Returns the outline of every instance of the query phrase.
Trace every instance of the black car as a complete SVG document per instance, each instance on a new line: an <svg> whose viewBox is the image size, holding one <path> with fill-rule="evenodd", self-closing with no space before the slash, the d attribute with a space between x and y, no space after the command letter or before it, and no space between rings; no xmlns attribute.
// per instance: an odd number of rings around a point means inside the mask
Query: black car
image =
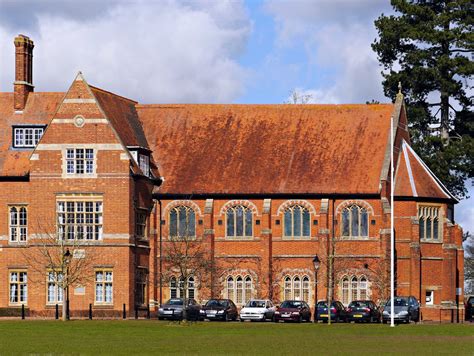
<svg viewBox="0 0 474 356"><path fill-rule="evenodd" d="M466 301L465 308L465 320L468 321L473 321L474 317L474 296L469 296Z"/></svg>
<svg viewBox="0 0 474 356"><path fill-rule="evenodd" d="M364 322L377 323L381 321L381 314L379 310L373 301L367 300L362 300L358 301L352 301L349 305L347 309L347 321Z"/></svg>
<svg viewBox="0 0 474 356"><path fill-rule="evenodd" d="M418 322L420 318L420 305L417 300L414 296L398 296L394 298L394 322L401 322L408 323L411 321ZM391 319L391 299L385 305L382 316L383 323L388 323Z"/></svg>
<svg viewBox="0 0 474 356"><path fill-rule="evenodd" d="M238 317L238 312L236 307L232 300L228 299L211 299L203 306L200 312L202 319L230 321L231 320L235 321Z"/></svg>
<svg viewBox="0 0 474 356"><path fill-rule="evenodd" d="M164 304L159 307L158 314L158 319L161 320L167 319L172 320L182 320L184 315L183 311L184 307L184 298L171 298ZM186 320L199 320L201 307L194 299L190 298L186 300Z"/></svg>
<svg viewBox="0 0 474 356"><path fill-rule="evenodd" d="M318 321L328 322L329 314L332 322L346 322L347 318L347 313L345 308L340 301L332 301L330 309L330 314L328 312L327 303L326 301L319 301L317 304L316 316L315 320Z"/></svg>

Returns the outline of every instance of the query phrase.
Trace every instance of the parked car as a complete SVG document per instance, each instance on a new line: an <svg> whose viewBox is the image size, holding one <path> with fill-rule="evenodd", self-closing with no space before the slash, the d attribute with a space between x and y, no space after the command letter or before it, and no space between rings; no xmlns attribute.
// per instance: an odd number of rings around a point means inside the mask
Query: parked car
<svg viewBox="0 0 474 356"><path fill-rule="evenodd" d="M346 322L347 318L347 313L345 308L340 301L332 301L330 309L330 317L332 322ZM327 322L329 315L327 305L327 301L319 301L317 304L317 308L316 321L320 321Z"/></svg>
<svg viewBox="0 0 474 356"><path fill-rule="evenodd" d="M298 322L307 321L309 322L311 319L311 313L310 308L307 303L303 301L291 300L287 300L282 302L280 306L276 308L274 316L274 322L285 321L294 321Z"/></svg>
<svg viewBox="0 0 474 356"><path fill-rule="evenodd" d="M232 300L228 299L211 299L203 306L200 312L201 314L201 318L212 320L225 320L223 321L237 320L238 316L238 312L236 307Z"/></svg>
<svg viewBox="0 0 474 356"><path fill-rule="evenodd" d="M246 320L251 320L264 321L268 319L273 320L274 315L276 308L270 300L261 300L253 299L248 301L246 305L241 309L240 314L240 319L242 322Z"/></svg>
<svg viewBox="0 0 474 356"><path fill-rule="evenodd" d="M465 320L468 321L473 321L474 319L474 296L467 296L466 300L465 309Z"/></svg>
<svg viewBox="0 0 474 356"><path fill-rule="evenodd" d="M420 314L420 306L416 298L412 296L399 296L394 298L394 318L395 322L403 322L408 323L411 321L419 322ZM384 307L382 315L382 319L383 323L388 323L391 319L391 300L388 300Z"/></svg>
<svg viewBox="0 0 474 356"><path fill-rule="evenodd" d="M350 322L352 321L357 322L368 322L372 323L377 322L377 323L381 321L381 314L379 310L373 301L367 300L361 300L359 301L353 301L348 305L347 312L347 321Z"/></svg>
<svg viewBox="0 0 474 356"><path fill-rule="evenodd" d="M176 320L183 320L184 298L171 298L164 304L159 307L158 314L158 319L161 320L165 319ZM186 305L186 320L200 320L200 311L201 307L193 298L188 298Z"/></svg>

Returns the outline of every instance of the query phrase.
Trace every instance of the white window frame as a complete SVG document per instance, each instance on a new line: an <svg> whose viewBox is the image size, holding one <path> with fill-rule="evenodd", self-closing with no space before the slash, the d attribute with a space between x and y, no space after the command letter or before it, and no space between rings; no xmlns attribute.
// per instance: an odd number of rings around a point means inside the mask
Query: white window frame
<svg viewBox="0 0 474 356"><path fill-rule="evenodd" d="M356 204L352 204L343 208L341 214L341 231L340 233L343 238L360 239L366 239L370 236L369 227L369 210L362 206ZM362 234L363 227L362 217L364 213L366 217L365 226L367 234L365 235ZM357 231L354 231L353 227L354 218L357 218ZM346 218L348 223L348 229L346 232L344 228L344 223ZM355 213L358 216L354 216Z"/></svg>
<svg viewBox="0 0 474 356"><path fill-rule="evenodd" d="M26 305L28 301L28 278L26 270L9 270L8 277L8 285L9 305L22 305L22 304ZM21 281L21 276L23 278ZM18 300L16 301L12 299Z"/></svg>
<svg viewBox="0 0 474 356"><path fill-rule="evenodd" d="M294 275L293 277L286 275L283 280L283 295L285 300L296 300L303 301L309 304L311 296L311 280L309 276L305 275Z"/></svg>
<svg viewBox="0 0 474 356"><path fill-rule="evenodd" d="M13 132L13 136L14 142L13 147L18 148L33 148L37 145L41 138L44 133L45 127L14 127Z"/></svg>
<svg viewBox="0 0 474 356"><path fill-rule="evenodd" d="M136 238L140 239L145 240L148 238L147 233L147 225L148 215L146 210L144 209L137 209L135 212L135 234Z"/></svg>
<svg viewBox="0 0 474 356"><path fill-rule="evenodd" d="M16 243L26 243L27 239L28 231L28 210L26 205L9 205L8 208L9 218L8 216L9 226L9 242ZM23 212L25 214L22 216Z"/></svg>
<svg viewBox="0 0 474 356"><path fill-rule="evenodd" d="M309 209L302 205L298 204L293 205L289 206L283 211L283 229L282 234L284 239L302 240L306 240L310 239L311 235L311 213ZM307 219L309 233L305 234L304 229L305 221L305 216ZM295 234L295 228L299 225L300 234ZM300 220L299 224L296 224L296 216L299 216ZM287 221L286 215L290 213L290 222ZM291 233L287 235L287 228L291 228ZM296 209L300 209L297 213ZM290 224L288 227L288 223Z"/></svg>
<svg viewBox="0 0 474 356"><path fill-rule="evenodd" d="M103 239L103 203L101 199L90 197L79 198L69 197L58 197L56 204L56 210L58 238L68 240L98 241Z"/></svg>
<svg viewBox="0 0 474 356"><path fill-rule="evenodd" d="M225 213L226 219L226 227L225 232L228 239L253 239L253 213L251 209L243 205L235 205L228 208ZM242 226L242 234L239 235L237 234L239 221L237 215L239 210L242 211L242 221L240 222ZM232 229L230 229L230 225L231 221L230 218L232 218ZM246 221L248 216L250 216L250 222ZM250 234L246 234L248 229L250 229Z"/></svg>
<svg viewBox="0 0 474 356"><path fill-rule="evenodd" d="M435 295L434 290L426 290L425 293L425 305L434 305L434 297Z"/></svg>
<svg viewBox="0 0 474 356"><path fill-rule="evenodd" d="M97 171L97 149L86 145L80 146L76 145L74 146L66 147L62 152L63 157L62 176L64 178L96 178L97 176L96 169Z"/></svg>
<svg viewBox="0 0 474 356"><path fill-rule="evenodd" d="M184 285L183 287L184 280L179 278L175 276L171 276L169 286L170 290L170 298L184 298L183 289L184 291ZM191 299L196 299L196 282L193 276L188 276L188 285L186 298Z"/></svg>
<svg viewBox="0 0 474 356"><path fill-rule="evenodd" d="M113 286L113 270L109 268L104 268L100 269L95 269L94 274L94 305L113 305L113 295L114 291ZM111 291L110 296L107 292L107 287L111 287ZM98 278L99 274L103 274L101 279ZM110 276L110 279L107 277Z"/></svg>
<svg viewBox="0 0 474 356"><path fill-rule="evenodd" d="M253 296L253 278L249 275L245 275L243 276L240 275L236 276L228 276L225 281L225 294L228 299L232 300L235 304L240 305L245 305Z"/></svg>
<svg viewBox="0 0 474 356"><path fill-rule="evenodd" d="M57 304L62 305L64 298L63 288L60 286L59 282L62 281L63 275L62 273L55 271L51 270L46 273L46 305L53 305Z"/></svg>
<svg viewBox="0 0 474 356"><path fill-rule="evenodd" d="M349 305L352 301L357 300L365 300L370 299L371 292L370 291L370 286L369 279L364 275L358 277L354 275L346 275L341 278L341 296L342 302L345 306Z"/></svg>
<svg viewBox="0 0 474 356"><path fill-rule="evenodd" d="M145 176L150 177L150 158L148 155L138 154L138 163L140 168L142 172Z"/></svg>

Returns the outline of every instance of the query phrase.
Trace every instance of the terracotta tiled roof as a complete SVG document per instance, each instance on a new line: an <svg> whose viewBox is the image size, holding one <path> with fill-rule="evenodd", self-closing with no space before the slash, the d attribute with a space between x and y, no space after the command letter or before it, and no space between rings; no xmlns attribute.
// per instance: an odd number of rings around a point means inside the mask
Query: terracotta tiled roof
<svg viewBox="0 0 474 356"><path fill-rule="evenodd" d="M148 148L147 141L136 112L135 106L137 102L131 100L89 85L93 94L99 102L100 107L104 110L105 114L120 137L123 143L127 146L138 146Z"/></svg>
<svg viewBox="0 0 474 356"><path fill-rule="evenodd" d="M138 105L137 110L148 140L165 181L159 192L180 194L237 193L247 194L256 193L378 193L380 189L380 177L390 126L390 118L394 108L392 104L375 105Z"/></svg>
<svg viewBox="0 0 474 356"><path fill-rule="evenodd" d="M0 93L0 176L23 176L27 174L29 169L29 156L32 150L19 149L12 149L12 125L39 124L48 124L51 119L64 95L64 93L44 93L29 93L28 100L25 108L22 113L15 113L13 103L13 93Z"/></svg>
<svg viewBox="0 0 474 356"><path fill-rule="evenodd" d="M449 199L457 201L455 198L431 171L415 152L406 141L402 140L400 155L395 177L395 188L394 195L401 197L411 197L430 198Z"/></svg>

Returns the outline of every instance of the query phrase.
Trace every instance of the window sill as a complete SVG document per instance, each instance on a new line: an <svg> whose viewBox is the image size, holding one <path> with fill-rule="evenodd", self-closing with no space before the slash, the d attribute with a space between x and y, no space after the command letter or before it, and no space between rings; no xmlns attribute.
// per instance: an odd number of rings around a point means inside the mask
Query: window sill
<svg viewBox="0 0 474 356"><path fill-rule="evenodd" d="M60 308L61 307L63 306L63 302L58 302L56 303L47 303L45 306L46 309L54 309L56 306L57 304Z"/></svg>
<svg viewBox="0 0 474 356"><path fill-rule="evenodd" d="M340 235L339 240L351 240L368 241L372 239L368 236L341 236Z"/></svg>
<svg viewBox="0 0 474 356"><path fill-rule="evenodd" d="M113 303L94 303L94 308L99 309L113 309L114 306Z"/></svg>
<svg viewBox="0 0 474 356"><path fill-rule="evenodd" d="M20 241L22 242L14 241L10 241L9 239L8 243L9 245L14 246L25 246L29 243L26 241Z"/></svg>
<svg viewBox="0 0 474 356"><path fill-rule="evenodd" d="M420 239L420 243L436 244L441 244L444 242L441 240L432 240Z"/></svg>
<svg viewBox="0 0 474 356"><path fill-rule="evenodd" d="M289 237L283 236L281 239L284 241L311 241L312 238L310 236L304 237Z"/></svg>

